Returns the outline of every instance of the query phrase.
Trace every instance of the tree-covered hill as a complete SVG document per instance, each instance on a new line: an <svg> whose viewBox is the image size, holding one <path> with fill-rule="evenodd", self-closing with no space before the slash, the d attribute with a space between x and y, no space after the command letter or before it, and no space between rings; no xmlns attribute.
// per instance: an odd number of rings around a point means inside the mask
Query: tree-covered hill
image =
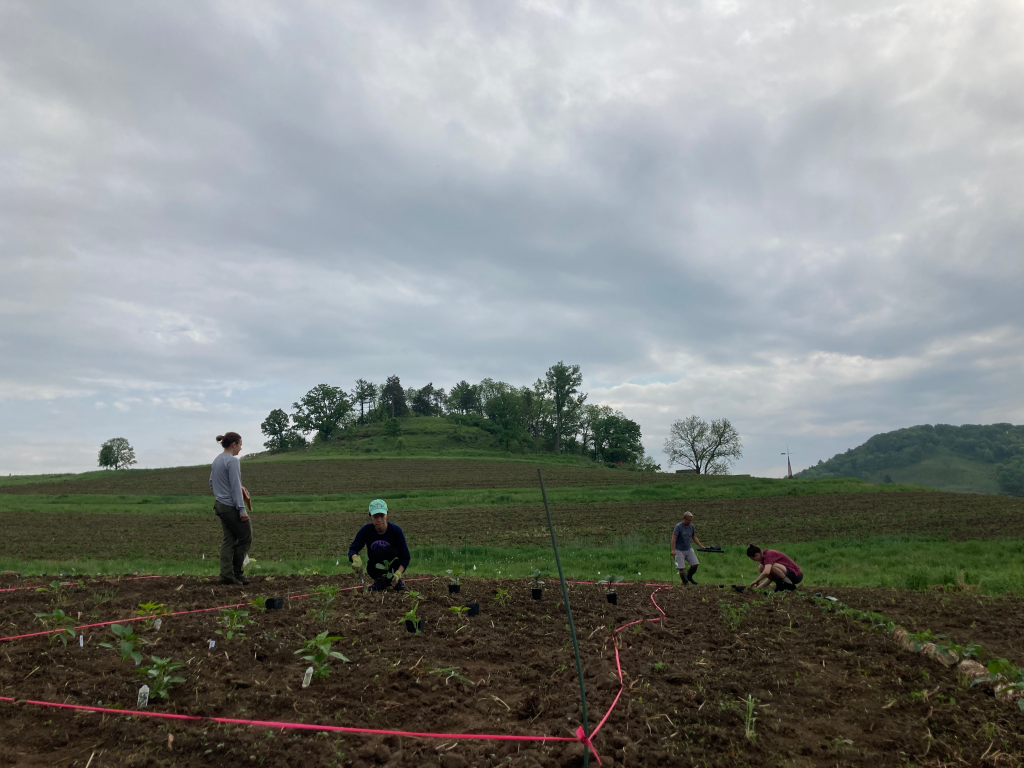
<svg viewBox="0 0 1024 768"><path fill-rule="evenodd" d="M919 425L873 436L863 444L798 473L799 478L857 477L874 481L919 482L941 489L999 493L1024 497L1024 426L1001 423L989 425Z"/></svg>

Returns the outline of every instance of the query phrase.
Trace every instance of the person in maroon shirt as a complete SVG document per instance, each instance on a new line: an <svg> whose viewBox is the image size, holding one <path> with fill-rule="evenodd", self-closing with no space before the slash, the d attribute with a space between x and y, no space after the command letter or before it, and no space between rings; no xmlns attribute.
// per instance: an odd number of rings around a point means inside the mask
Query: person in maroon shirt
<svg viewBox="0 0 1024 768"><path fill-rule="evenodd" d="M763 550L752 544L747 548L747 556L758 564L760 575L749 587L756 588L763 583L770 581L775 584L775 591L795 590L797 585L802 581L802 571L793 560L780 551L771 549Z"/></svg>

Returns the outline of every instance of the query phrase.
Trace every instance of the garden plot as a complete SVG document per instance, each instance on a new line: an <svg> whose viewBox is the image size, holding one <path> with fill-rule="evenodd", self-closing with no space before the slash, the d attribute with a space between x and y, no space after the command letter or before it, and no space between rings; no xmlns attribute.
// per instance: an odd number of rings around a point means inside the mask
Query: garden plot
<svg viewBox="0 0 1024 768"><path fill-rule="evenodd" d="M286 600L284 610L262 613L256 605L173 616L119 624L130 628L139 666L108 626L84 630L84 645L38 637L0 643L0 696L133 710L140 685L158 678L139 671L150 666L182 664L168 672L167 700L151 695L148 712L421 732L515 734L573 738L582 715L560 592L547 584L541 600L533 601L527 581L464 580L458 595L449 595L446 578L412 582L420 596L315 589L352 587L352 578L294 577L255 579L248 589L212 587L199 579L168 578L139 581L89 581L54 592L17 591L0 594L4 636L43 628L35 614L61 610L81 624L226 605L277 595L314 595ZM591 729L603 718L620 689L615 650L616 641L624 680L621 697L594 741L604 765L774 765L785 761L806 765L1018 765L1024 757L1024 716L1014 702L997 700L980 687L962 687L954 672L798 595L771 597L704 586L689 590L619 584L617 605L608 604L601 585L572 585L570 594L584 661ZM511 742L298 732L273 728L90 713L0 702L0 764L95 765L251 765L554 766L582 764L579 742ZM403 621L414 605L426 624L424 633L409 633ZM310 665L322 673L303 689L303 674ZM308 645L319 636L340 659ZM479 616L450 609L479 602Z"/></svg>

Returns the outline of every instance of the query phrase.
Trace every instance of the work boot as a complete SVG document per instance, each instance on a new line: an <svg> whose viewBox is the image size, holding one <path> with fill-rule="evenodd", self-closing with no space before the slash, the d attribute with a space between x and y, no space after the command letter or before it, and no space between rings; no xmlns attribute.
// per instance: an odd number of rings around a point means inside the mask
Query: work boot
<svg viewBox="0 0 1024 768"><path fill-rule="evenodd" d="M240 583L236 579L232 578L221 577L219 580L219 584L224 585L234 585Z"/></svg>
<svg viewBox="0 0 1024 768"><path fill-rule="evenodd" d="M691 566L688 572L687 577L690 583L694 585L698 585L697 584L693 577L694 574L697 570L699 566Z"/></svg>
<svg viewBox="0 0 1024 768"><path fill-rule="evenodd" d="M243 576L239 576L241 577L236 577L236 582L242 585L247 585L250 583L248 579Z"/></svg>
<svg viewBox="0 0 1024 768"><path fill-rule="evenodd" d="M684 587L688 585L688 579L687 575L684 571L680 571L679 573L681 581Z"/></svg>

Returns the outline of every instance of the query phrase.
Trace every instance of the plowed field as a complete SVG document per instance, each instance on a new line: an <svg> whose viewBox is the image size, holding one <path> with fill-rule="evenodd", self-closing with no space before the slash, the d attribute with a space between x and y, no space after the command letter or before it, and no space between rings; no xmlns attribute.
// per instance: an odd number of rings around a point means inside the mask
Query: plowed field
<svg viewBox="0 0 1024 768"><path fill-rule="evenodd" d="M1005 497L934 493L858 494L678 502L650 502L558 505L555 510L561 537L604 545L620 537L638 536L653 541L663 541L686 509L695 513L698 535L707 543L744 544L750 541L778 541L797 542L885 535L922 535L957 538L967 531L972 539L1024 536L1024 500ZM211 511L209 519L194 515L83 513L0 513L0 556L45 559L150 557L156 559L185 559L216 551L220 529ZM549 538L542 505L447 509L395 513L392 517L415 546L460 544L503 546L546 543ZM254 552L267 559L334 557L345 548L366 517L364 513L346 512L327 514L266 514L254 516L256 541Z"/></svg>
<svg viewBox="0 0 1024 768"><path fill-rule="evenodd" d="M308 461L242 462L244 484L256 496L360 492L375 493L402 490L513 488L538 486L537 467L523 463L478 461L418 460L385 460L371 461L312 460ZM18 485L0 488L0 494L143 494L210 495L208 466L195 466L147 471L139 470L102 477L61 482ZM547 487L602 486L640 484L651 482L717 482L717 478L703 478L682 474L649 474L619 470L543 465L544 479Z"/></svg>
<svg viewBox="0 0 1024 768"><path fill-rule="evenodd" d="M739 595L707 587L661 591L653 596L667 615L665 623L642 622L613 634L611 628L659 616L648 586L621 585L618 606L609 605L598 588L577 586L570 591L584 662L590 729L607 713L620 688L614 649L618 645L623 675L621 697L594 741L604 766L776 766L1019 765L1024 759L1021 713L1015 702L998 700L981 688L958 687L955 673L920 655L901 650L887 637L824 611L800 595L777 597ZM168 617L159 631L136 624L145 651L185 664L167 702L152 701L147 711L413 731L572 736L582 717L573 661L558 593L548 589L541 601L532 601L523 583L476 580L451 597L442 579L417 582L427 631L409 635L399 620L412 601L408 595L342 593L323 621L309 614L310 598L287 600L285 611L257 614L241 639L216 635L217 612ZM276 728L94 714L0 701L0 764L134 766L251 765L278 766L524 766L580 766L582 745L307 733ZM133 663L98 645L109 631L87 628L83 648L31 638L1 644L0 697L132 709L142 677ZM253 595L306 593L317 582L289 576L272 582L255 579L247 593L186 578L73 586L59 601L74 616L121 619L142 601L156 601L176 610L237 602ZM293 652L303 641L327 629L350 663L335 661L330 676L302 689L303 662ZM49 593L19 592L0 595L6 632L33 627L30 612L51 609ZM460 618L448 607L469 601L480 602L480 616ZM511 590L506 605L494 599L498 587ZM737 626L726 623L729 611L743 611Z"/></svg>

